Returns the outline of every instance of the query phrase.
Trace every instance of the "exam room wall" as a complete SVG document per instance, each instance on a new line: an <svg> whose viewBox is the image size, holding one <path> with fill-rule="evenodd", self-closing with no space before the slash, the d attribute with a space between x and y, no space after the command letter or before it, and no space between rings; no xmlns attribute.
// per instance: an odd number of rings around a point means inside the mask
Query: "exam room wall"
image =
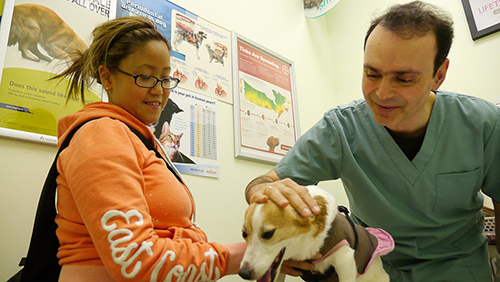
<svg viewBox="0 0 500 282"><path fill-rule="evenodd" d="M366 28L374 10L382 10L394 1L353 1L343 0L325 16L310 20L303 17L302 0L245 1L239 0L179 0L174 2L208 20L225 28L233 30L293 61L296 67L296 82L301 131L305 132L330 108L362 97L360 90L362 58L362 44ZM0 268L0 281L4 281L18 269L17 262L26 252L40 190L56 151L55 147L36 143L0 138L0 249L2 253ZM207 233L210 240L224 243L242 240L240 232L246 205L243 194L244 188L251 179L272 169L272 165L234 158L233 106L222 102L218 106L220 178L216 179L191 176L184 176L195 197L198 222ZM447 80L441 89L455 90L491 100L500 94L494 75L499 73L499 56L500 38L497 34L475 43L471 40L463 11L459 1L430 1L438 4L445 3L455 19L457 35L455 44L450 55L452 62ZM347 204L340 182L328 182L319 185L336 195L341 204ZM221 279L226 282L241 281L236 275Z"/></svg>

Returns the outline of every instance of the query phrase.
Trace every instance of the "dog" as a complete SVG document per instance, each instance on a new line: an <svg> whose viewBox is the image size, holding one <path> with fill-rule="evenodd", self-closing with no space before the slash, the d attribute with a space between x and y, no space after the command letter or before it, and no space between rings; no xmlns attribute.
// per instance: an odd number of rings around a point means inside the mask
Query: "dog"
<svg viewBox="0 0 500 282"><path fill-rule="evenodd" d="M227 50L223 49L222 54L218 54L216 51L211 48L209 44L206 44L207 52L208 50L210 61L209 59L210 64L215 58L215 62L217 63L221 63L224 67L224 63L223 59Z"/></svg>
<svg viewBox="0 0 500 282"><path fill-rule="evenodd" d="M18 49L21 53L23 58L33 61L38 62L42 60L50 62L55 58L61 59L66 55L78 50L83 51L88 47L75 32L53 10L44 6L35 4L22 4L14 6L12 21L8 42L8 47L19 43ZM48 56L42 54L38 48L38 43L47 52Z"/></svg>
<svg viewBox="0 0 500 282"><path fill-rule="evenodd" d="M302 277L305 281L376 282L386 282L390 281L388 274L384 271L380 256L388 253L394 249L394 241L388 233L380 229L363 228L349 220L348 216L340 215L334 196L316 186L307 186L308 191L321 208L321 213L305 218L298 214L290 205L285 208L280 207L270 200L265 203L253 203L246 210L242 234L247 243L247 247L241 262L239 274L243 279L269 282L284 281L285 275L280 271L284 260L292 259L298 261L310 260L314 256L321 251L324 257L314 262L315 270L308 274L304 271Z"/></svg>
<svg viewBox="0 0 500 282"><path fill-rule="evenodd" d="M268 151L271 152L275 152L275 147L279 145L280 142L278 137L270 136L269 136L266 143L268 146Z"/></svg>
<svg viewBox="0 0 500 282"><path fill-rule="evenodd" d="M207 34L202 31L198 31L198 33L188 31L188 30L182 28L178 28L175 32L176 36L174 42L174 46L175 50L178 50L178 45L184 41L185 41L196 47L196 54L198 59L200 59L199 54L199 49L203 41L203 40L207 38Z"/></svg>
<svg viewBox="0 0 500 282"><path fill-rule="evenodd" d="M168 99L165 107L158 121L148 126L151 132L158 138L160 138L162 132L159 132L155 134L157 125L166 123L170 124L174 114L178 113L183 112L183 108L182 110L172 99Z"/></svg>

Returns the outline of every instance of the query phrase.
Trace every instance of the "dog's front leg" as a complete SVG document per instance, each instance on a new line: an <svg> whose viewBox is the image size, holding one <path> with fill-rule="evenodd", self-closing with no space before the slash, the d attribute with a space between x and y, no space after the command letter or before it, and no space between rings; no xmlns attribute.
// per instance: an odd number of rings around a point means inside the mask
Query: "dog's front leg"
<svg viewBox="0 0 500 282"><path fill-rule="evenodd" d="M33 61L38 62L40 61L40 59L32 54L31 53L29 50L30 43L26 40L27 41L19 41L19 44L18 49L21 53L23 58ZM36 44L38 43L33 43Z"/></svg>
<svg viewBox="0 0 500 282"><path fill-rule="evenodd" d="M356 263L354 257L354 250L347 245L344 245L319 264L316 267L318 271L323 272L331 266L333 266L339 278L339 282L355 282L357 277L357 272Z"/></svg>
<svg viewBox="0 0 500 282"><path fill-rule="evenodd" d="M182 35L180 34L180 30L178 29L175 31L176 35L175 39L173 41L173 46L176 51L178 51L178 48L177 48L180 43L182 39Z"/></svg>

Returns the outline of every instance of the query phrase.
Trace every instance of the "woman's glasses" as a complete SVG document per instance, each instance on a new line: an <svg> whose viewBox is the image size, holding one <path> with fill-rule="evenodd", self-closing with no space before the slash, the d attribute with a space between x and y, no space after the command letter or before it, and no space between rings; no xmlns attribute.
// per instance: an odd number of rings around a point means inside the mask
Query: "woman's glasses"
<svg viewBox="0 0 500 282"><path fill-rule="evenodd" d="M171 77L167 77L160 79L154 76L142 74L133 75L118 68L114 67L113 69L114 69L126 75L133 77L137 86L145 88L151 88L155 87L158 83L159 82L161 82L161 87L164 89L169 89L169 90L173 89L177 87L180 81L178 78Z"/></svg>

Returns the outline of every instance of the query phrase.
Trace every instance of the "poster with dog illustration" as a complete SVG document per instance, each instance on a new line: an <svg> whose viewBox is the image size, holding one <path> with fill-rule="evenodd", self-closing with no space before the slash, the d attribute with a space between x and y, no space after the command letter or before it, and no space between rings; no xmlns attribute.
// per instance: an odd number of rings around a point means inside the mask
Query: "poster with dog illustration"
<svg viewBox="0 0 500 282"><path fill-rule="evenodd" d="M276 163L292 148L299 136L299 131L294 72L294 66L291 61L248 39L238 34L233 31L233 45L235 57L233 62L234 94L235 153L237 157L246 158L268 162Z"/></svg>
<svg viewBox="0 0 500 282"><path fill-rule="evenodd" d="M116 17L135 15L146 17L156 22L158 27L172 44L171 58L172 76L182 80L179 87L232 104L233 99L232 86L232 76L231 63L232 59L231 40L231 32L198 16L191 12L173 3L163 0L118 0L116 8Z"/></svg>
<svg viewBox="0 0 500 282"><path fill-rule="evenodd" d="M52 144L57 144L57 122L60 117L76 111L84 105L79 101L70 101L66 103L67 92L66 83L48 80L68 66L67 57L73 50L86 50L90 35L95 26L109 18L110 1L26 0L5 0L5 4L0 27L0 37L2 44L0 56L0 136L37 141ZM100 101L103 92L100 87L95 86L87 90L85 103Z"/></svg>

